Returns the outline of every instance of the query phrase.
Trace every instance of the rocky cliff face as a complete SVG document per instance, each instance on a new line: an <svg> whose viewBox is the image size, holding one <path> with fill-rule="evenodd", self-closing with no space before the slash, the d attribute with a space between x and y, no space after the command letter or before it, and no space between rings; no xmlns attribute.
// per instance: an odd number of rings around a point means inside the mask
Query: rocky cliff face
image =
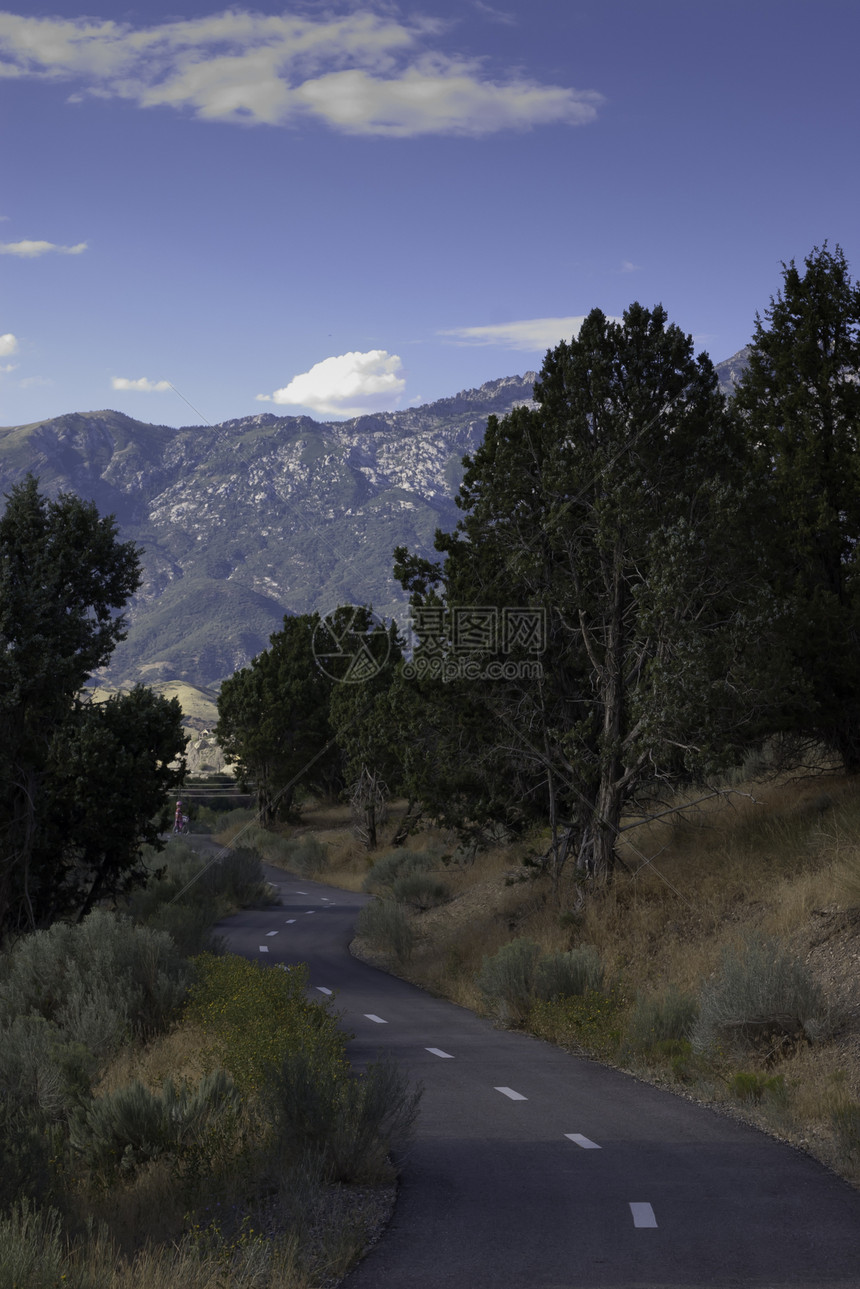
<svg viewBox="0 0 860 1289"><path fill-rule="evenodd" d="M462 476L462 458L480 445L489 413L500 415L531 400L535 372L496 380L425 406L333 423L263 413L210 426L172 428L143 423L113 411L68 415L32 425L0 429L0 492L33 471L49 495L69 489L117 517L122 536L141 546L145 580L130 609L128 639L118 647L106 680L113 683L182 681L201 686L214 684L259 652L289 612L328 611L341 603L369 603L384 616L403 611L403 593L391 574L393 549L400 544L432 557L434 530L454 528L459 514L453 501ZM729 387L743 364L743 352L722 365L721 376Z"/></svg>
<svg viewBox="0 0 860 1289"><path fill-rule="evenodd" d="M69 415L33 425L0 430L0 490L5 491L31 469L47 493L70 489L116 515L123 537L137 541L143 549L144 583L131 608L129 638L117 649L107 680L182 680L199 685L215 683L264 647L287 613L333 609L339 602L370 603L384 615L402 607L402 592L391 576L392 552L397 543L430 554L436 527L453 527L458 513L453 501L462 473L461 458L480 444L490 412L502 414L531 398L534 373L495 381L426 406L335 423L262 414L210 426L172 428L145 424L113 411Z"/></svg>

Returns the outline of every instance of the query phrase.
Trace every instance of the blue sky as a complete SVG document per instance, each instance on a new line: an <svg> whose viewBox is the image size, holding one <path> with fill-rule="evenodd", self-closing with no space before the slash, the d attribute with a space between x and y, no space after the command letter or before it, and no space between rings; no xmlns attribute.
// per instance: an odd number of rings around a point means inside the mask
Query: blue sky
<svg viewBox="0 0 860 1289"><path fill-rule="evenodd" d="M780 264L825 242L841 244L855 277L860 277L860 171L858 157L860 6L853 0L429 0L412 5L348 3L219 7L193 0L134 6L33 0L0 14L0 93L4 121L0 207L0 425L110 407L162 425L214 422L265 411L327 419L430 401L493 378L540 367L544 353L595 305L616 316L633 300L657 303L717 361L739 350L782 279Z"/></svg>

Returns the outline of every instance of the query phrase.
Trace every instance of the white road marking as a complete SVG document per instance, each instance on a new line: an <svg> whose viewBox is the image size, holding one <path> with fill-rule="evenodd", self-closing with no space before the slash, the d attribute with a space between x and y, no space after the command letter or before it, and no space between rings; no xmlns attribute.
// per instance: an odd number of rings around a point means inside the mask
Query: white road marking
<svg viewBox="0 0 860 1289"><path fill-rule="evenodd" d="M317 986L316 989L326 995L332 995L333 991L327 987Z"/></svg>
<svg viewBox="0 0 860 1289"><path fill-rule="evenodd" d="M315 913L316 910L310 909L312 910L306 910L306 915L312 914Z"/></svg>
<svg viewBox="0 0 860 1289"><path fill-rule="evenodd" d="M268 953L269 951L268 946L259 946L259 951L262 953Z"/></svg>
<svg viewBox="0 0 860 1289"><path fill-rule="evenodd" d="M425 1050L441 1058L450 1059L454 1059L452 1055L436 1047L427 1047Z"/></svg>
<svg viewBox="0 0 860 1289"><path fill-rule="evenodd" d="M524 1101L528 1098L508 1087L501 1086L494 1089L513 1100L518 1101Z"/></svg>
<svg viewBox="0 0 860 1289"><path fill-rule="evenodd" d="M274 930L267 933L268 938L269 937L274 936L278 934L278 930Z"/></svg>
<svg viewBox="0 0 860 1289"><path fill-rule="evenodd" d="M286 921L286 925L294 924L296 920L295 918L291 918Z"/></svg>
<svg viewBox="0 0 860 1289"><path fill-rule="evenodd" d="M601 1149L601 1147L583 1135L578 1133L569 1133L564 1136L579 1146L584 1149Z"/></svg>
<svg viewBox="0 0 860 1289"><path fill-rule="evenodd" d="M301 895L306 895L309 893L302 891L295 891L294 894Z"/></svg>
<svg viewBox="0 0 860 1289"><path fill-rule="evenodd" d="M376 1023L383 1024L389 1023L377 1015L373 1014L364 1014L366 1018Z"/></svg>
<svg viewBox="0 0 860 1289"><path fill-rule="evenodd" d="M629 1205L633 1218L634 1227L641 1228L657 1228L657 1223L653 1209L650 1203L640 1202L631 1202Z"/></svg>

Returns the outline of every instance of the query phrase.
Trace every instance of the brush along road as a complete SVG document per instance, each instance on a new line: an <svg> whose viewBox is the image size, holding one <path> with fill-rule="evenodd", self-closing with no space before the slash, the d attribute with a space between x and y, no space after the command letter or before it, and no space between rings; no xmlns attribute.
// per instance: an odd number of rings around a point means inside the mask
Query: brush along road
<svg viewBox="0 0 860 1289"><path fill-rule="evenodd" d="M385 1052L425 1085L416 1139L404 1162L394 1220L380 1242L345 1282L344 1289L683 1289L706 1286L722 1289L857 1289L860 1284L860 1194L807 1156L723 1115L522 1034L496 1030L489 1022L352 958L348 950L356 914L368 898L266 868L266 876L280 890L282 905L241 913L218 925L232 951L271 965L307 962L312 993L333 994L346 1028L355 1034L349 1054L359 1068Z"/></svg>

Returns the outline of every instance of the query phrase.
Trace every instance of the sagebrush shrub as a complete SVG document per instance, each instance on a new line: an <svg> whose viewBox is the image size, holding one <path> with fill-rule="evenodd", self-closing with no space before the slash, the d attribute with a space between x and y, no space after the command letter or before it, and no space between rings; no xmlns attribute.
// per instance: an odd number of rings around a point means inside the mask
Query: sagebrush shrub
<svg viewBox="0 0 860 1289"><path fill-rule="evenodd" d="M765 1045L771 1048L787 1041L814 1041L829 1031L829 1016L824 994L806 966L782 947L777 940L748 940L740 948L726 951L716 976L702 990L699 1016L692 1034L693 1047L700 1051L725 1050L751 1050Z"/></svg>
<svg viewBox="0 0 860 1289"><path fill-rule="evenodd" d="M325 868L327 860L327 852L325 847L316 837L308 836L296 840L288 858L289 866L300 875L309 877L321 872Z"/></svg>
<svg viewBox="0 0 860 1289"><path fill-rule="evenodd" d="M400 903L411 905L421 910L425 910L448 902L451 898L450 889L445 883L422 872L412 871L398 877L393 884L392 893L395 900Z"/></svg>
<svg viewBox="0 0 860 1289"><path fill-rule="evenodd" d="M56 1289L56 1286L75 1285L75 1279L66 1275L62 1226L59 1213L52 1209L39 1210L27 1197L13 1203L10 1211L0 1217L0 1285L5 1289Z"/></svg>
<svg viewBox="0 0 860 1289"><path fill-rule="evenodd" d="M56 923L45 931L37 931L21 939L0 960L0 1025L19 1015L38 1014L57 1025L62 1042L82 1042L102 1058L114 1051L126 1030L145 1037L163 1029L185 995L189 972L169 935L136 925L107 911L95 910L79 925Z"/></svg>
<svg viewBox="0 0 860 1289"><path fill-rule="evenodd" d="M360 910L356 922L356 934L365 939L374 947L384 952L393 954L398 960L403 961L410 957L414 944L414 934L407 915L401 905L392 899L376 898Z"/></svg>
<svg viewBox="0 0 860 1289"><path fill-rule="evenodd" d="M404 1145L413 1131L422 1091L421 1087L411 1088L405 1075L392 1061L384 1060L370 1065L364 1074L356 1074L345 1068L333 1071L322 1067L307 1053L300 1050L287 1054L270 1088L269 1105L276 1128L278 1149L294 1157L315 1156L320 1162L324 1177L333 1182L374 1184L390 1178L389 1156L392 1150Z"/></svg>
<svg viewBox="0 0 860 1289"><path fill-rule="evenodd" d="M503 1021L521 1023L528 1014L533 998L536 973L541 951L537 943L521 937L504 945L493 955L484 957L481 969L477 977L477 983L489 1008Z"/></svg>
<svg viewBox="0 0 860 1289"><path fill-rule="evenodd" d="M128 1175L141 1165L163 1156L181 1160L190 1155L207 1154L207 1139L218 1121L236 1121L240 1108L238 1089L225 1071L215 1070L203 1077L196 1088L176 1084L168 1077L159 1093L154 1093L137 1080L102 1097L95 1098L79 1108L70 1123L70 1144L81 1154L88 1166L105 1179L117 1173Z"/></svg>
<svg viewBox="0 0 860 1289"><path fill-rule="evenodd" d="M549 954L540 960L535 971L534 990L537 997L544 1000L560 997L584 995L588 990L599 991L603 986L604 968L596 949L591 946L581 946L568 951Z"/></svg>
<svg viewBox="0 0 860 1289"><path fill-rule="evenodd" d="M667 1053L666 1043L690 1040L698 1015L699 1009L696 997L684 993L671 986L661 994L648 997L637 997L630 1014L625 1036L625 1046L632 1052L644 1054L655 1052Z"/></svg>
<svg viewBox="0 0 860 1289"><path fill-rule="evenodd" d="M428 873L437 866L437 856L429 850L417 851L408 851L403 848L396 848L391 851L378 857L363 882L363 888L366 892L383 895L390 895L396 881L411 874Z"/></svg>

